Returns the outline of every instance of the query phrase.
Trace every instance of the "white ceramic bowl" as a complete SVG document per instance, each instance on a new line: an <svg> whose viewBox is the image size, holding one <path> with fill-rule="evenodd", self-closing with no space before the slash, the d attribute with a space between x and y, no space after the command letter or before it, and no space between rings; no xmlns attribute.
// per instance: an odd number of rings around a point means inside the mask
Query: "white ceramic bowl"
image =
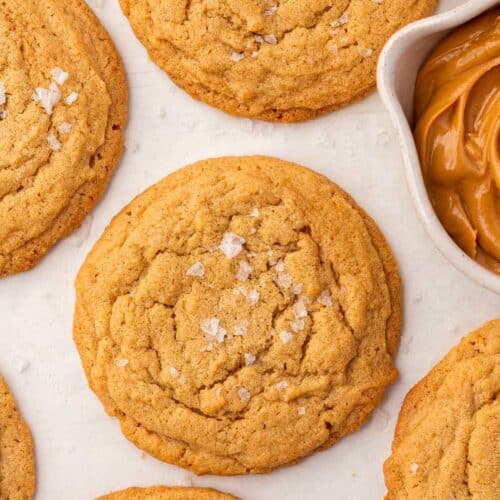
<svg viewBox="0 0 500 500"><path fill-rule="evenodd" d="M500 276L484 268L468 257L446 232L434 212L426 191L416 148L411 129L413 106L414 88L418 71L430 52L444 36L454 29L499 3L498 0L470 0L463 5L447 12L412 23L395 34L388 42L381 53L377 72L378 88L381 98L390 114L397 131L403 154L407 181L412 199L419 216L432 240L443 255L456 267L479 284L495 292L500 294Z"/></svg>

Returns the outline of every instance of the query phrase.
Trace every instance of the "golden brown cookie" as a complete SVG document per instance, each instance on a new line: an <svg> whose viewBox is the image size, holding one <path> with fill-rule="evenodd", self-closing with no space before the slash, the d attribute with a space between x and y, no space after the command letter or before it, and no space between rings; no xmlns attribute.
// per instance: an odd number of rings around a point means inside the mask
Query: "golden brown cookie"
<svg viewBox="0 0 500 500"><path fill-rule="evenodd" d="M123 129L127 114L127 88L122 64L109 36L86 4L80 0L4 0L0 5L0 277L29 269L34 266L56 241L76 229L100 197L121 154L123 146Z"/></svg>
<svg viewBox="0 0 500 500"><path fill-rule="evenodd" d="M405 400L400 413L390 458L386 461L384 468L389 500L423 499L430 500L452 499L461 500L470 499L497 500L500 486L500 319L487 323L467 336L410 391Z"/></svg>
<svg viewBox="0 0 500 500"><path fill-rule="evenodd" d="M173 81L197 99L235 115L274 121L293 122L312 118L358 100L375 90L377 58L384 44L395 31L410 22L432 13L436 0L334 0L215 0L208 2L204 0L119 0L137 36L146 47L153 61L169 74Z"/></svg>
<svg viewBox="0 0 500 500"><path fill-rule="evenodd" d="M33 497L35 489L35 468L32 437L29 428L21 416L16 406L14 399L9 390L4 380L0 375L0 500L27 500Z"/></svg>
<svg viewBox="0 0 500 500"><path fill-rule="evenodd" d="M391 360L400 336L400 286L396 265L387 244L374 222L336 184L306 168L268 157L236 157L204 160L170 175L139 196L115 218L87 258L76 280L77 299L73 332L89 382L110 415L119 418L125 437L156 457L199 473L232 474L266 472L333 444L343 436L358 429L381 400L386 387L398 376Z"/></svg>
<svg viewBox="0 0 500 500"><path fill-rule="evenodd" d="M185 487L166 487L160 486L158 487L141 488L135 487L129 488L121 491L110 493L99 498L96 500L236 500L236 497L229 494L223 493L213 489Z"/></svg>

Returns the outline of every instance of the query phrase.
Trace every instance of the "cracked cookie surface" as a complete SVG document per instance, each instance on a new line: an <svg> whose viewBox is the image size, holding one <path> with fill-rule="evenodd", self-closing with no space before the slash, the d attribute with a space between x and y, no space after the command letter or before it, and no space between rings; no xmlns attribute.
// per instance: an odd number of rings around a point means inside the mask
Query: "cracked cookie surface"
<svg viewBox="0 0 500 500"><path fill-rule="evenodd" d="M80 0L48 0L41 2L33 0L3 0L0 6L0 277L29 269L60 239L76 229L100 197L121 154L123 145L122 129L126 121L127 93L125 77L120 59L107 33L86 4Z"/></svg>
<svg viewBox="0 0 500 500"><path fill-rule="evenodd" d="M142 488L134 487L123 490L111 493L98 498L97 500L236 500L236 497L229 494L223 493L213 489L205 488L183 487L166 487L161 486L157 487Z"/></svg>
<svg viewBox="0 0 500 500"><path fill-rule="evenodd" d="M19 412L14 399L4 379L0 375L0 499L5 500L28 500L33 497L35 488L35 469L32 436L29 429Z"/></svg>
<svg viewBox="0 0 500 500"><path fill-rule="evenodd" d="M500 319L488 323L468 335L408 393L401 410L392 447L392 454L383 467L388 491L387 500L419 499L470 499L497 500L500 483Z"/></svg>
<svg viewBox="0 0 500 500"><path fill-rule="evenodd" d="M274 121L292 122L313 118L364 97L375 89L375 75L378 56L384 44L393 33L408 23L432 13L436 0L292 0L119 0L136 34L147 49L153 61L169 74L174 82L194 97L231 114Z"/></svg>
<svg viewBox="0 0 500 500"><path fill-rule="evenodd" d="M398 376L392 360L400 335L400 292L397 268L389 248L374 222L335 183L305 168L269 157L239 157L205 160L170 175L142 194L116 216L87 258L76 280L77 298L73 333L89 383L109 414L117 417L127 438L156 457L200 473L231 474L265 472L330 446L343 436L358 429L382 398L386 387Z"/></svg>

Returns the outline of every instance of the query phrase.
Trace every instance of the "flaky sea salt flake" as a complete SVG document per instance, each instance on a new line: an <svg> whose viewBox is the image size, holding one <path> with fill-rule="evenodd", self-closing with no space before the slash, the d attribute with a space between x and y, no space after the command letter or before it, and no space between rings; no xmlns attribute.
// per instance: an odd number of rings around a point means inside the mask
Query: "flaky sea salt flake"
<svg viewBox="0 0 500 500"><path fill-rule="evenodd" d="M359 46L357 48L358 52L363 58L367 58L371 57L373 53L373 49Z"/></svg>
<svg viewBox="0 0 500 500"><path fill-rule="evenodd" d="M200 262L196 262L187 270L186 275L192 277L203 277L205 274L205 269L204 265Z"/></svg>
<svg viewBox="0 0 500 500"><path fill-rule="evenodd" d="M417 474L415 473L417 472L419 468L419 464L415 463L412 463L410 466L410 470L413 474Z"/></svg>
<svg viewBox="0 0 500 500"><path fill-rule="evenodd" d="M292 284L292 277L290 274L286 273L281 273L274 277L273 280L279 287L286 289L290 288Z"/></svg>
<svg viewBox="0 0 500 500"><path fill-rule="evenodd" d="M264 41L269 44L274 45L275 45L279 42L274 34L266 34L268 35L264 35Z"/></svg>
<svg viewBox="0 0 500 500"><path fill-rule="evenodd" d="M68 106L70 106L76 102L79 96L80 95L76 92L72 92L66 97L65 101Z"/></svg>
<svg viewBox="0 0 500 500"><path fill-rule="evenodd" d="M229 258L233 258L237 256L242 250L245 239L240 236L230 232L226 232L218 248Z"/></svg>
<svg viewBox="0 0 500 500"><path fill-rule="evenodd" d="M244 53L234 52L234 50L231 54L231 60L234 62L238 62L244 59L245 56Z"/></svg>
<svg viewBox="0 0 500 500"><path fill-rule="evenodd" d="M260 216L260 212L258 208L256 207L254 207L250 213L250 216L254 218L258 218Z"/></svg>
<svg viewBox="0 0 500 500"><path fill-rule="evenodd" d="M241 324L242 325L236 326L235 326L233 331L235 336L243 336L247 333L248 329L248 321L246 321Z"/></svg>
<svg viewBox="0 0 500 500"><path fill-rule="evenodd" d="M279 390L283 390L287 388L288 386L288 382L284 380L282 380L276 384L276 386L278 389Z"/></svg>
<svg viewBox="0 0 500 500"><path fill-rule="evenodd" d="M305 415L306 412L306 408L302 406L298 407L297 410L298 414L302 416Z"/></svg>
<svg viewBox="0 0 500 500"><path fill-rule="evenodd" d="M331 296L329 290L325 289L319 296L317 300L320 304L326 307L331 307L333 304Z"/></svg>
<svg viewBox="0 0 500 500"><path fill-rule="evenodd" d="M60 101L61 97L61 93L58 87L55 83L51 83L48 89L42 88L40 87L36 88L33 97L34 100L40 103L48 115L52 115L55 105Z"/></svg>
<svg viewBox="0 0 500 500"><path fill-rule="evenodd" d="M287 344L291 341L293 337L292 333L289 332L285 330L284 330L279 333L279 336L283 344Z"/></svg>
<svg viewBox="0 0 500 500"><path fill-rule="evenodd" d="M250 353L246 353L244 354L245 364L246 366L250 366L254 364L256 360L256 356Z"/></svg>
<svg viewBox="0 0 500 500"><path fill-rule="evenodd" d="M249 265L248 262L242 260L242 261L239 262L239 268L236 277L238 280L243 282L248 280L250 275L251 274L253 270L252 266Z"/></svg>
<svg viewBox="0 0 500 500"><path fill-rule="evenodd" d="M308 315L306 306L305 305L305 301L303 297L300 297L298 301L294 304L294 309L295 317L298 319L304 318Z"/></svg>
<svg viewBox="0 0 500 500"><path fill-rule="evenodd" d="M4 105L6 102L6 92L4 83L0 81L0 105Z"/></svg>
<svg viewBox="0 0 500 500"><path fill-rule="evenodd" d="M291 325L291 329L296 333L304 330L305 326L305 324L304 320L300 319L295 319L297 320L292 321Z"/></svg>
<svg viewBox="0 0 500 500"><path fill-rule="evenodd" d="M179 373L177 369L174 367L170 367L169 371L171 376L174 378L175 378L179 377Z"/></svg>
<svg viewBox="0 0 500 500"><path fill-rule="evenodd" d="M220 326L220 319L213 317L211 318L205 319L200 322L200 328L204 333L210 337L214 338L218 343L223 343L227 332L224 328Z"/></svg>
<svg viewBox="0 0 500 500"><path fill-rule="evenodd" d="M58 67L54 67L51 71L51 76L52 74L53 79L57 84L62 85L66 82L69 76L69 74Z"/></svg>
<svg viewBox="0 0 500 500"><path fill-rule="evenodd" d="M71 124L67 122L62 122L57 128L58 132L62 134L67 134L71 131L72 127L72 125Z"/></svg>
<svg viewBox="0 0 500 500"><path fill-rule="evenodd" d="M249 390L243 387L241 387L238 392L239 396L241 400L246 402L250 400L251 396L251 394Z"/></svg>
<svg viewBox="0 0 500 500"><path fill-rule="evenodd" d="M250 291L249 291L246 297L249 304L251 305L255 305L259 300L260 296L259 292L254 289Z"/></svg>
<svg viewBox="0 0 500 500"><path fill-rule="evenodd" d="M115 364L119 367L124 367L128 365L129 364L129 360L124 358L120 358L122 359L118 359Z"/></svg>
<svg viewBox="0 0 500 500"><path fill-rule="evenodd" d="M50 133L49 133L47 137L47 140L51 149L54 151L60 151L62 147L61 143L54 134Z"/></svg>

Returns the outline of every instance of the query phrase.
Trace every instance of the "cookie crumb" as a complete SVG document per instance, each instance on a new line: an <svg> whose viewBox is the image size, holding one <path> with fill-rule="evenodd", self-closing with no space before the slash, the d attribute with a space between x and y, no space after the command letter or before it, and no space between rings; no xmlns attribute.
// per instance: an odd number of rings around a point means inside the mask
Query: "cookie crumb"
<svg viewBox="0 0 500 500"><path fill-rule="evenodd" d="M204 277L205 273L205 269L204 265L200 262L195 262L186 272L187 276L196 277Z"/></svg>
<svg viewBox="0 0 500 500"><path fill-rule="evenodd" d="M256 356L250 353L246 353L244 354L245 364L246 366L250 366L254 364L256 360Z"/></svg>
<svg viewBox="0 0 500 500"><path fill-rule="evenodd" d="M230 232L226 232L218 248L229 258L233 258L237 256L242 250L245 239L240 236Z"/></svg>

